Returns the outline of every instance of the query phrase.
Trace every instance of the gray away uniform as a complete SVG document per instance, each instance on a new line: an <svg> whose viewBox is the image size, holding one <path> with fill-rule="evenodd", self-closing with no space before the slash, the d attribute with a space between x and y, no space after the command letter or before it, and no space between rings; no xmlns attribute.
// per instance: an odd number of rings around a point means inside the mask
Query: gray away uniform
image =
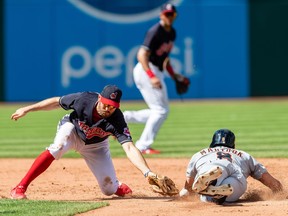
<svg viewBox="0 0 288 216"><path fill-rule="evenodd" d="M260 163L256 159L246 152L240 150L229 148L222 146L211 148L205 148L193 155L187 167L186 176L196 179L199 175L206 172L215 166L220 166L223 171L222 175L218 178L216 186L226 184L230 184L233 188L233 193L225 199L228 202L233 202L238 200L245 192L247 188L247 178L250 176L257 180L260 179L263 173L267 172L266 168ZM202 195L201 199L205 201L205 199L209 200L209 197Z"/></svg>

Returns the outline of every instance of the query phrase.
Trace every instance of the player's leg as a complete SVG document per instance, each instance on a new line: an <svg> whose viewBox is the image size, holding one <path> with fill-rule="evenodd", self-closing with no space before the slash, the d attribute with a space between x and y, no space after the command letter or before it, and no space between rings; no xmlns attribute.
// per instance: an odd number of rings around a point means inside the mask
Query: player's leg
<svg viewBox="0 0 288 216"><path fill-rule="evenodd" d="M234 176L230 176L224 180L219 186L210 186L206 189L207 193L203 192L199 199L204 202L213 202L217 204L222 204L225 202L234 202L238 200L245 192L247 188L246 178L242 177L239 178Z"/></svg>
<svg viewBox="0 0 288 216"><path fill-rule="evenodd" d="M169 110L169 105L168 100L167 89L166 85L164 81L164 74L161 72L154 66L151 63L150 66L157 77L161 80L162 88L158 89L153 88L148 77L145 73L147 73L143 69L141 65L138 65L140 69L134 73L135 83L137 83L137 86L150 110L150 114L147 120L143 131L140 138L136 143L136 147L143 152L144 154L146 150L150 151L149 150L154 141L157 134L160 128L167 117Z"/></svg>
<svg viewBox="0 0 288 216"><path fill-rule="evenodd" d="M54 160L54 158L50 153L48 150L46 150L38 156L34 161L32 165L24 177L16 187L12 189L10 193L10 197L13 199L25 199L27 198L25 193L29 185L33 180L47 169Z"/></svg>
<svg viewBox="0 0 288 216"><path fill-rule="evenodd" d="M228 173L226 167L227 163L229 164L231 163L227 161L223 161L223 164L210 162L203 165L201 167L198 171L196 176L195 177L194 182L192 186L192 190L200 194L201 194L200 199L202 201L208 202L209 201L214 201L218 204L222 204L225 200L226 199L222 197L227 197L233 193L233 187L229 184L220 184L223 180L224 179L228 177Z"/></svg>
<svg viewBox="0 0 288 216"><path fill-rule="evenodd" d="M16 187L12 189L10 195L12 199L23 199L27 198L25 193L30 183L47 169L55 159L58 159L71 147L70 142L67 142L68 138L70 137L74 127L72 123L68 122L68 117L64 117L59 123L56 136L53 144L51 144L49 148L39 155L34 161L32 165L24 177Z"/></svg>
<svg viewBox="0 0 288 216"><path fill-rule="evenodd" d="M151 110L149 109L141 109L143 110L132 111L134 110L128 111L124 111L123 114L126 122L129 123L146 123L148 119L151 114Z"/></svg>
<svg viewBox="0 0 288 216"><path fill-rule="evenodd" d="M150 109L143 109L141 110L128 110L123 112L124 117L126 122L129 123L146 123L151 113ZM139 63L134 67L133 72L133 76L134 82L136 86L139 90L145 86L147 85L148 87L150 83L151 88L152 87L149 80L148 76L144 73L146 73L143 69L142 65Z"/></svg>
<svg viewBox="0 0 288 216"><path fill-rule="evenodd" d="M232 202L237 201L240 197L246 190L247 186L246 179L239 169L233 165L233 164L228 161L224 160L221 160L216 163L216 165L221 167L222 171L222 173L216 180L213 185L210 185L203 191L199 193L202 194L201 199L203 201L214 202L217 204L221 204L225 202Z"/></svg>
<svg viewBox="0 0 288 216"><path fill-rule="evenodd" d="M234 175L230 176L222 181L221 184L230 184L233 188L233 192L231 195L227 196L226 201L229 202L234 202L238 200L245 192L247 188L247 182L245 177L240 173L235 173Z"/></svg>
<svg viewBox="0 0 288 216"><path fill-rule="evenodd" d="M86 162L89 168L97 180L98 183L103 194L109 196L115 194L122 197L125 196L129 196L132 194L132 190L125 184L118 181L113 164L110 153L108 139L100 143L88 145L84 145L76 150L82 155Z"/></svg>
<svg viewBox="0 0 288 216"><path fill-rule="evenodd" d="M136 146L141 148L142 147L143 148L139 150L144 150L150 147L153 143L162 125L166 119L169 113L168 100L165 100L165 96L166 88L165 84L164 84L161 89L155 89L153 88L148 91L152 90L153 94L149 93L144 89L140 90L142 94L145 101L149 107L151 112L149 117L146 122L146 124L139 140L137 141Z"/></svg>
<svg viewBox="0 0 288 216"><path fill-rule="evenodd" d="M215 166L213 165L212 167L208 166L203 167L201 170L199 170L195 178L192 186L192 190L198 193L206 189L213 181L218 179L222 174L224 169L219 166ZM215 181L214 186L216 183Z"/></svg>
<svg viewBox="0 0 288 216"><path fill-rule="evenodd" d="M221 185L223 180L232 175L235 173L239 173L238 169L228 160L218 160L212 161L208 160L208 162L201 166L201 167L197 172L192 188L195 192L199 192L203 190L208 187L211 183L213 181L214 181L212 185L217 186Z"/></svg>

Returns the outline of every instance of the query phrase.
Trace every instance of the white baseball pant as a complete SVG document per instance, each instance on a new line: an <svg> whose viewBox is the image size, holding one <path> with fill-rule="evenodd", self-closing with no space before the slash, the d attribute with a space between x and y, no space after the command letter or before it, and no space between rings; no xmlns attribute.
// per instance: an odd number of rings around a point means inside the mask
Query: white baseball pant
<svg viewBox="0 0 288 216"><path fill-rule="evenodd" d="M135 144L139 150L144 150L148 149L152 145L159 130L165 119L166 119L169 112L169 105L167 89L166 85L164 81L164 72L161 72L156 66L149 62L149 67L160 80L161 82L162 88L160 89L153 88L150 82L150 79L143 68L141 63L137 63L133 71L133 75L134 81L149 109L145 109L137 111L126 111L123 113L125 119L127 123L146 123L143 131L139 139Z"/></svg>
<svg viewBox="0 0 288 216"><path fill-rule="evenodd" d="M242 174L241 169L236 166L234 166L231 162L224 160L215 160L217 161L213 161L209 164L205 163L205 164L198 172L195 178L195 179L201 174L206 172L212 168L212 167L219 166L222 170L222 174L217 180L217 182L215 186L217 186L225 184L230 184L233 188L233 193L229 196L226 199L227 202L234 202L238 200L245 192L247 188L247 181L244 175ZM211 197L203 195L201 195L201 200L203 201L207 200L208 202L211 198Z"/></svg>
<svg viewBox="0 0 288 216"><path fill-rule="evenodd" d="M71 149L73 149L81 154L85 161L88 166L97 180L101 190L103 194L109 196L113 194L117 191L119 184L111 157L109 147L109 143L107 139L102 142L93 144L86 145L80 138L77 134L73 124L69 120L69 115L65 115L59 123L58 126L56 135L54 139L54 143L47 148L56 160L60 159L65 153Z"/></svg>

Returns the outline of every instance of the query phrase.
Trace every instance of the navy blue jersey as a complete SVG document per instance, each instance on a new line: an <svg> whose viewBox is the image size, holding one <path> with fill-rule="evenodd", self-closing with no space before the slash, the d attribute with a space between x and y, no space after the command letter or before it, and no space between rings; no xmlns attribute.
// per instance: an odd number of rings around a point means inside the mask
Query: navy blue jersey
<svg viewBox="0 0 288 216"><path fill-rule="evenodd" d="M173 47L173 44L176 38L176 32L175 30L172 26L169 32L165 30L163 26L162 27L160 23L156 24L150 28L146 34L143 45L146 49L147 47L151 53L149 59L150 63L151 62L158 67L160 71L163 71L163 63L164 61L168 56Z"/></svg>
<svg viewBox="0 0 288 216"><path fill-rule="evenodd" d="M92 92L83 92L79 93L75 93L66 95L61 97L59 103L62 108L66 110L74 109L70 116L70 120L74 125L76 129L77 133L83 141L87 144L91 144L100 142L106 139L111 135L115 136L120 144L127 142L132 141L132 137L131 136L127 125L124 119L123 114L120 109L116 109L114 113L110 117L101 119L96 122L93 122L93 111L95 108L98 101L98 93Z"/></svg>

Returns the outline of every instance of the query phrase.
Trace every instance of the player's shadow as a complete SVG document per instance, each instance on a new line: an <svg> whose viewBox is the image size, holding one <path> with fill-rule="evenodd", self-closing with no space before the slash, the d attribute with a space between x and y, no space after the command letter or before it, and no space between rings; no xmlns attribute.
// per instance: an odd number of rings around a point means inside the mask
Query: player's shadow
<svg viewBox="0 0 288 216"><path fill-rule="evenodd" d="M126 199L128 200L131 199L135 199L152 200L159 200L168 201L166 202L170 201L174 201L176 199L175 197L163 196L150 196L142 194L136 194L129 197L118 197L116 196L104 198L101 199L105 201L112 200L119 200L117 199L121 200Z"/></svg>
<svg viewBox="0 0 288 216"><path fill-rule="evenodd" d="M264 200L260 195L259 191L248 191L250 192L246 192L238 201L230 203L228 202L226 202L222 205L227 207L232 206L243 206L244 203L256 202L257 201L262 201Z"/></svg>

